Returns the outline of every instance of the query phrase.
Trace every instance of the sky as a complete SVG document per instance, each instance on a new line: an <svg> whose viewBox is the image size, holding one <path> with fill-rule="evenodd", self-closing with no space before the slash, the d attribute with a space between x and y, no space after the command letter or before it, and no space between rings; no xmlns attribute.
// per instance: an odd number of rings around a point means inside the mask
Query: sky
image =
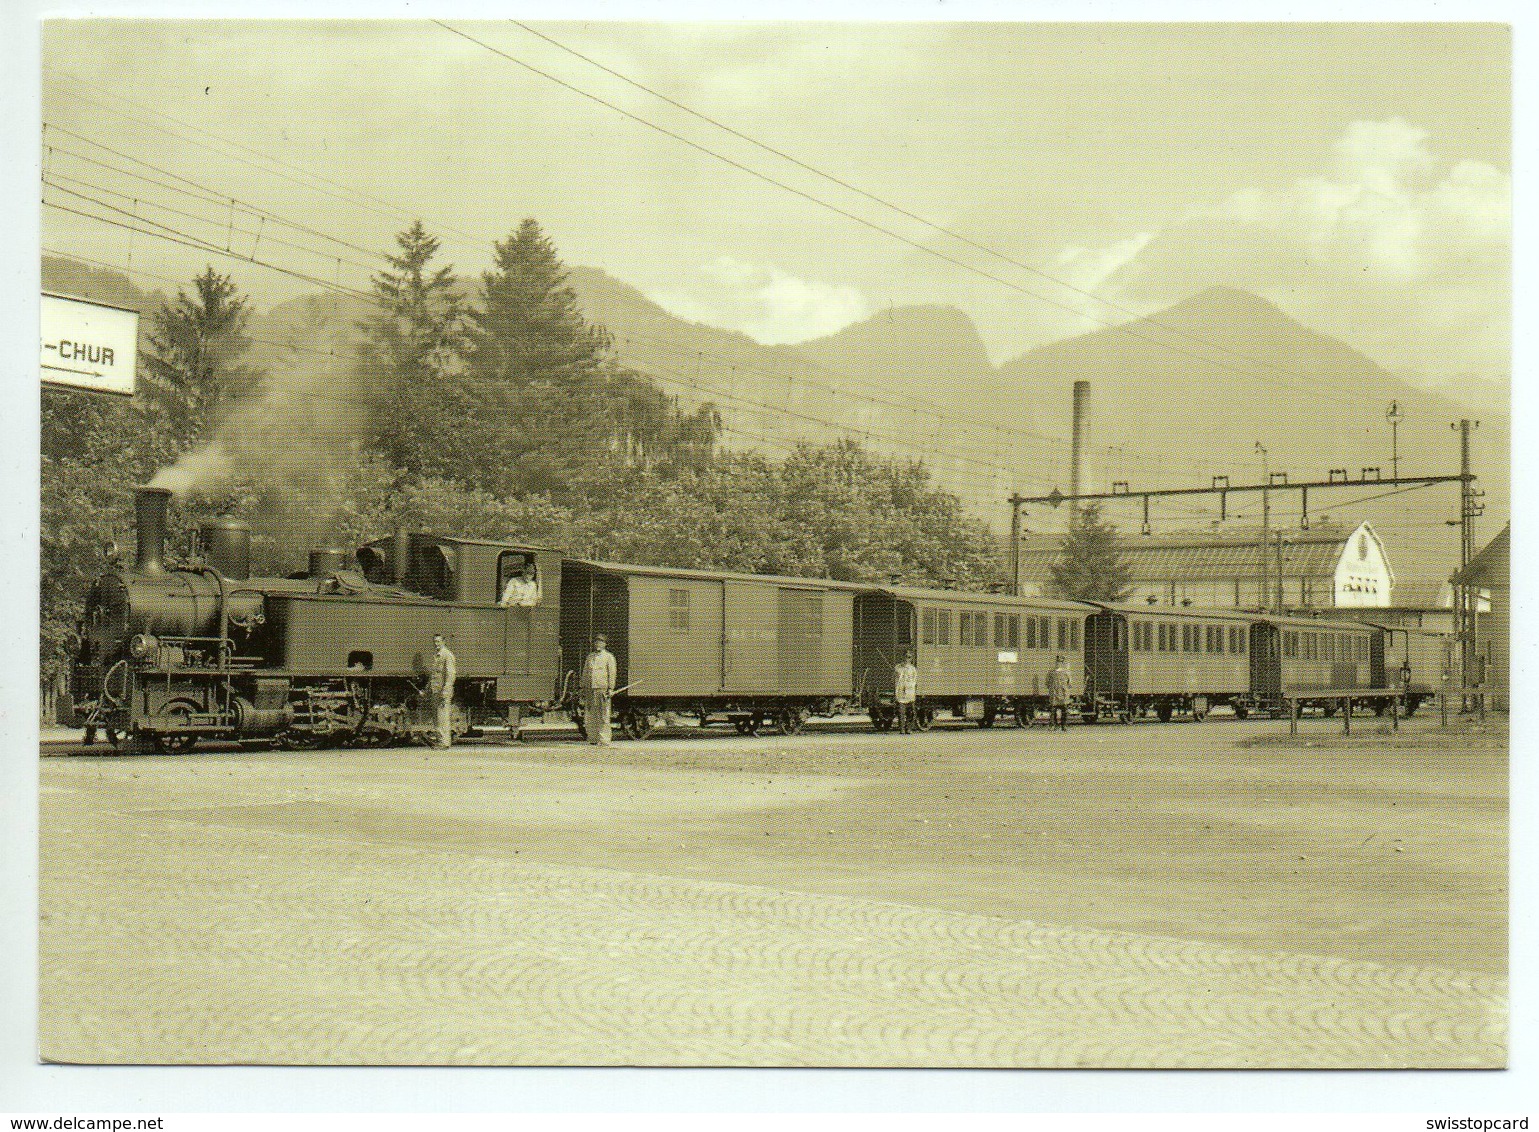
<svg viewBox="0 0 1539 1132"><path fill-rule="evenodd" d="M79 20L48 24L43 48L44 161L60 204L101 211L70 193L89 194L142 217L310 275L361 288L407 217L422 216L461 271L483 270L493 242L533 215L568 262L603 268L679 315L776 343L816 338L896 304L951 304L972 317L996 363L1043 343L1157 310L1216 283L1248 288L1401 374L1432 384L1475 378L1505 386L1510 374L1510 32L1501 25L894 24L509 22L206 22ZM46 208L43 246L170 278L188 277L208 256ZM240 283L269 303L313 287L275 272L234 264ZM620 80L596 63L846 184L836 184ZM317 256L318 237L256 221L248 204L349 242ZM103 167L127 168L208 197L201 201ZM101 149L105 145L156 167L152 172Z"/></svg>

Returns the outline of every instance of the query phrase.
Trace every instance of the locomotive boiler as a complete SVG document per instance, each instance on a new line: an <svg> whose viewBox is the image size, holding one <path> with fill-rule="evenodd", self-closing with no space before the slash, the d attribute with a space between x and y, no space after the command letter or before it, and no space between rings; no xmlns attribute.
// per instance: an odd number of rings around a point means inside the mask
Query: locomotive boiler
<svg viewBox="0 0 1539 1132"><path fill-rule="evenodd" d="M62 698L58 721L116 741L125 736L147 740L163 751L183 751L200 739L270 739L286 747L382 743L410 738L431 726L425 695L432 636L442 633L459 659L454 701L455 730L515 724L524 710L543 710L559 697L558 605L502 606L497 599L508 579L533 566L550 594L559 587L560 557L544 548L401 532L355 551L311 550L307 568L285 577L250 576L251 529L237 519L221 519L200 530L198 553L179 564L166 559L168 491L143 487L136 492L137 555L129 567L109 548L107 569L91 584L78 634L68 696Z"/></svg>

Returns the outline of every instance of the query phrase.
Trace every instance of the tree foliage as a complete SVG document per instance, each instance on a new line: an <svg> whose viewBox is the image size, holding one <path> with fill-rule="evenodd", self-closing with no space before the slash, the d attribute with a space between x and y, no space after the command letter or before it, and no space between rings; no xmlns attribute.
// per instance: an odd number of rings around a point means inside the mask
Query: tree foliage
<svg viewBox="0 0 1539 1132"><path fill-rule="evenodd" d="M1078 519L1066 535L1059 557L1050 567L1049 590L1055 596L1079 600L1112 602L1124 600L1130 592L1130 571L1118 545L1116 527L1102 520L1099 504L1091 504L1081 509Z"/></svg>
<svg viewBox="0 0 1539 1132"><path fill-rule="evenodd" d="M249 318L247 300L230 277L219 273L209 266L193 280L193 295L180 288L175 301L155 311L145 360L149 377L146 392L162 416L189 442L210 436L223 412L256 393L262 374L241 362L251 342L244 332Z"/></svg>
<svg viewBox="0 0 1539 1132"><path fill-rule="evenodd" d="M364 446L410 476L439 477L454 475L468 458L461 428L475 408L465 377L464 355L468 342L468 308L452 266L431 266L440 244L418 220L396 237L398 250L386 257L390 266L371 280L378 311L360 326L364 337L359 349L359 374L369 402Z"/></svg>
<svg viewBox="0 0 1539 1132"><path fill-rule="evenodd" d="M492 269L482 274L467 360L478 411L468 426L468 444L483 459L462 469L466 484L501 494L538 493L572 501L590 499L606 492L624 471L640 469L666 474L708 462L720 424L708 405L692 414L681 413L675 401L615 360L608 333L584 319L557 252L535 221L526 218L511 236L495 244Z"/></svg>

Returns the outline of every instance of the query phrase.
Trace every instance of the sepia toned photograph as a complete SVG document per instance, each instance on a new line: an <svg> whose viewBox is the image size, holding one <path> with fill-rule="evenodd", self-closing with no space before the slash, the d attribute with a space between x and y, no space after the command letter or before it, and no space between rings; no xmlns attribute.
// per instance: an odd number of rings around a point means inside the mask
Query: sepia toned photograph
<svg viewBox="0 0 1539 1132"><path fill-rule="evenodd" d="M41 22L39 692L36 1047L41 1062L91 1066L549 1066L1062 1069L1504 1069L1508 1064L1513 31L1500 23L669 22L425 19L213 20L53 18Z"/></svg>

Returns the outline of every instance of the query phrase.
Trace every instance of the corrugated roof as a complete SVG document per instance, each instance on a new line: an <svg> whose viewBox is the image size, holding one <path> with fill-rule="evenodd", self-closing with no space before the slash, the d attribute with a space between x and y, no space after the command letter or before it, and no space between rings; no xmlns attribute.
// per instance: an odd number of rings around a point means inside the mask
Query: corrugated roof
<svg viewBox="0 0 1539 1132"><path fill-rule="evenodd" d="M1124 537L1117 542L1133 583L1176 579L1193 582L1221 581L1258 576L1262 568L1259 531L1204 535L1199 533ZM1288 577L1332 578L1351 531L1339 528L1285 533L1283 544L1283 574ZM1033 535L1022 541L1021 574L1023 581L1047 581L1052 564L1061 556L1062 536ZM1274 543L1267 552L1267 573L1276 570L1277 553Z"/></svg>

